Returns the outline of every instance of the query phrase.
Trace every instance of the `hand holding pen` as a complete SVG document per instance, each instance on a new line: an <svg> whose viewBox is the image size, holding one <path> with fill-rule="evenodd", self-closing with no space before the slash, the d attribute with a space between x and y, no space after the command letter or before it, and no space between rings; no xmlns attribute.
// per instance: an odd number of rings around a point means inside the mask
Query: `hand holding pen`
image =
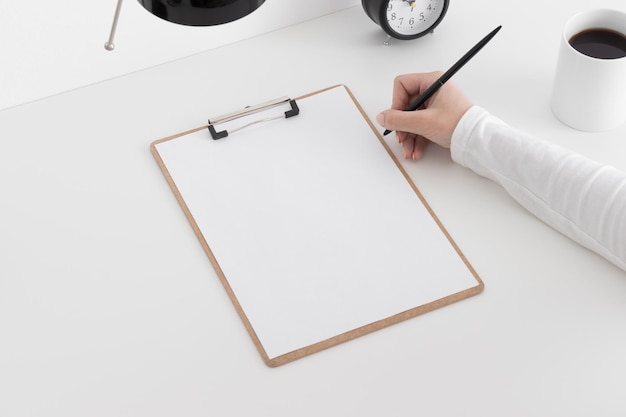
<svg viewBox="0 0 626 417"><path fill-rule="evenodd" d="M448 83L444 89L446 93L435 95L453 75L490 41L501 28L501 25L486 36L449 69L444 73L438 73L407 75L397 77L394 81L394 87L392 105L391 109L383 112L377 116L377 122L386 128L385 135L396 129L398 139L403 145L405 158L419 159L426 145L429 140L445 147L449 147L451 135L456 125L462 116L472 104L453 84ZM423 107L428 107L418 112L414 111Z"/></svg>
<svg viewBox="0 0 626 417"><path fill-rule="evenodd" d="M424 150L429 142L433 142L445 148L449 148L453 131L461 118L473 104L453 82L448 83L434 96L426 103L427 107L423 110L408 112L403 110L413 97L420 95L441 76L442 72L432 72L432 73L399 75L394 81L392 107L380 113L376 118L377 122L384 128L395 130L398 141L402 144L404 158L416 160L421 158Z"/></svg>

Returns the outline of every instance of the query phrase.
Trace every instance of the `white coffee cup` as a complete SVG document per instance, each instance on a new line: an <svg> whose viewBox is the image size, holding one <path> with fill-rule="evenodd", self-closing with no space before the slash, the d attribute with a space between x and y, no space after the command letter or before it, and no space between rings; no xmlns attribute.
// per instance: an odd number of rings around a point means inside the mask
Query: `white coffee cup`
<svg viewBox="0 0 626 417"><path fill-rule="evenodd" d="M606 29L626 35L626 13L615 10L599 9L580 13L569 19L565 26L561 37L558 61L554 80L551 104L552 111L559 120L573 128L584 131L603 131L615 128L626 121L626 57L611 59L594 58L578 51L570 44L570 40L574 35L589 29Z"/></svg>

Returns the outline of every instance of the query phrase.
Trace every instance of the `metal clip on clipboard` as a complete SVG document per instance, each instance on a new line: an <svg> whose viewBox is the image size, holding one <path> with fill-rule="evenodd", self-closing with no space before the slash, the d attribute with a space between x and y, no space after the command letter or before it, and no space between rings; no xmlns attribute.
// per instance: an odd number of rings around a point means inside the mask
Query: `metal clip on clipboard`
<svg viewBox="0 0 626 417"><path fill-rule="evenodd" d="M299 109L295 100L286 97L282 97L277 99L256 105L247 107L239 111L233 112L212 118L208 120L208 128L213 139L215 140L227 137L229 134L245 128L254 124L265 122L281 118L289 118L299 114ZM221 124L257 113L263 112L284 105L289 104L291 109L281 114L260 119L258 119L238 127L229 131L225 129L219 132L215 130L215 125Z"/></svg>

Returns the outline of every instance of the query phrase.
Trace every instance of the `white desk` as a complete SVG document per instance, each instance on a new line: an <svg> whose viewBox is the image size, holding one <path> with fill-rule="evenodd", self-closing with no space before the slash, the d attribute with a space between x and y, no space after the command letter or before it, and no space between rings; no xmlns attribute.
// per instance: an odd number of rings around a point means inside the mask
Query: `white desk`
<svg viewBox="0 0 626 417"><path fill-rule="evenodd" d="M398 73L445 69L483 35L501 23L504 30L454 78L475 101L512 124L604 162L626 169L626 127L602 134L578 133L558 123L549 111L548 102L560 30L567 17L589 5L581 0L539 5L480 0L470 2L452 1L448 15L434 37L383 47L381 32L358 7L199 55L0 112L0 416L392 416L589 416L626 415L623 393L626 366L626 274L550 229L519 207L499 187L452 163L447 152L431 146L423 162L405 164L410 174L485 282L485 293L275 369L265 367L149 151L151 140L204 124L207 117L286 94L295 96L337 83L349 85L371 118L389 104L393 77ZM622 0L605 0L600 6L625 9Z"/></svg>

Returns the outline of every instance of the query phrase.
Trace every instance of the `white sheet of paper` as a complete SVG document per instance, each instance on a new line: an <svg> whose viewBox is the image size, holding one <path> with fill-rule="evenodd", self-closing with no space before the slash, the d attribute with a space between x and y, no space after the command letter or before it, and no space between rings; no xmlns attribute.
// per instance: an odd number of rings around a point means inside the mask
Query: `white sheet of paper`
<svg viewBox="0 0 626 417"><path fill-rule="evenodd" d="M336 88L299 100L300 114L296 117L256 124L215 142L205 130L158 144L156 148L270 359L310 345L478 285L477 281L433 219L369 126L344 87Z"/></svg>

